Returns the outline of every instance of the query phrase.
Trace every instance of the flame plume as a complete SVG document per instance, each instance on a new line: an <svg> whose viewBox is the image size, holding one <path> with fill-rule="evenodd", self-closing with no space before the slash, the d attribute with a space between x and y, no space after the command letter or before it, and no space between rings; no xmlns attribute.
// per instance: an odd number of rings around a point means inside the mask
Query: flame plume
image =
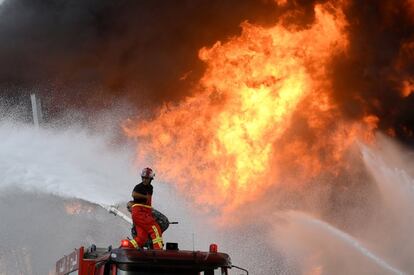
<svg viewBox="0 0 414 275"><path fill-rule="evenodd" d="M224 43L218 42L210 48L201 48L198 56L208 65L205 73L191 97L174 106L166 105L158 111L154 119L142 121L128 121L124 128L127 136L139 139L137 153L139 160L152 161L162 179L174 183L200 205L217 207L225 211L259 198L272 185L279 183L284 171L297 169L296 181L317 175L325 167L337 165L348 146L361 134L368 135L377 123L376 117L368 116L359 124L348 122L341 118L338 110L331 98L332 91L329 67L332 58L348 50L347 23L341 8L328 3L315 5L315 22L305 28L289 25L283 19L273 27L256 26L246 22L241 25L243 31L239 37L235 37ZM295 15L289 14L285 19Z"/></svg>

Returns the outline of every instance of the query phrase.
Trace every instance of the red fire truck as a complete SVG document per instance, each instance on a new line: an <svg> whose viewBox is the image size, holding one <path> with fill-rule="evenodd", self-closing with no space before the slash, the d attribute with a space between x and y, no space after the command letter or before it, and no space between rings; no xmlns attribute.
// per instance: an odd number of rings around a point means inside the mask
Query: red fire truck
<svg viewBox="0 0 414 275"><path fill-rule="evenodd" d="M141 249L137 249L129 248L129 239L121 240L121 246L115 249L110 248L97 248L94 244L85 250L83 246L56 262L56 275L165 275L214 275L216 274L227 275L230 268L233 268L241 270L248 274L247 270L231 264L231 260L228 254L223 253L219 253L216 244L211 244L208 252L196 251L178 250L178 243L167 243L164 250L152 250L150 244ZM156 220L160 225L162 231L166 230L170 224L175 224L178 222L169 222L168 218L158 211L153 208L153 214ZM110 206L100 205L109 212L121 218L132 225L132 220L114 206Z"/></svg>
<svg viewBox="0 0 414 275"><path fill-rule="evenodd" d="M56 275L150 275L170 275L174 274L187 275L200 275L198 274L211 275L218 274L227 275L229 269L233 267L244 271L248 274L247 270L232 265L229 255L217 251L217 245L211 244L208 252L179 250L177 243L167 243L165 250L140 249L141 250L128 248L128 240L122 240L120 248L114 249L110 248L97 248L93 245L87 249L81 247L70 254L60 259L56 264Z"/></svg>

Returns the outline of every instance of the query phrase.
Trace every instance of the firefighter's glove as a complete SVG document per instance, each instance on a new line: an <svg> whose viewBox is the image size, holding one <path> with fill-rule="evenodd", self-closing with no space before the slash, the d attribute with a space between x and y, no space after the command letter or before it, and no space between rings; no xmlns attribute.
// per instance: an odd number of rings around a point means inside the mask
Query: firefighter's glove
<svg viewBox="0 0 414 275"><path fill-rule="evenodd" d="M130 212L132 212L132 206L133 204L130 200L127 204L127 210Z"/></svg>

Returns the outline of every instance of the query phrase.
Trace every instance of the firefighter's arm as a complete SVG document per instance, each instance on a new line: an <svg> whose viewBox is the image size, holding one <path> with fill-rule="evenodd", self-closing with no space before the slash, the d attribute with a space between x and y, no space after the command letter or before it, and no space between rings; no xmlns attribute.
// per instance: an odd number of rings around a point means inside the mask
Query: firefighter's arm
<svg viewBox="0 0 414 275"><path fill-rule="evenodd" d="M147 200L149 196L150 195L146 195L133 191L132 194L133 199L145 199Z"/></svg>

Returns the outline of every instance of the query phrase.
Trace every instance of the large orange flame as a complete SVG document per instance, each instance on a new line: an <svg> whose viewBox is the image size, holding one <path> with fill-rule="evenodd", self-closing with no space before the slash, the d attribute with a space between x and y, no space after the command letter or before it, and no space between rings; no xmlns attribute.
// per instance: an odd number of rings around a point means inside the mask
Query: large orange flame
<svg viewBox="0 0 414 275"><path fill-rule="evenodd" d="M315 5L315 19L313 24L305 28L299 28L280 21L277 25L267 28L246 23L242 24L242 34L224 43L218 42L210 48L202 48L198 55L207 65L207 69L192 97L188 98L177 105L171 106L167 105L160 109L153 120L127 122L125 128L126 135L140 139L137 150L139 159L152 162L162 179L173 183L201 205L213 205L226 210L256 199L262 195L270 185L278 184L283 170L294 167L298 169L297 180L317 175L323 167L331 166L340 161L344 151L361 132L369 133L376 123L376 117L367 117L364 123L372 128L366 129L341 119L340 114L330 96L332 89L330 79L329 65L333 57L346 52L348 45L346 29L347 23L341 9L330 4Z"/></svg>

